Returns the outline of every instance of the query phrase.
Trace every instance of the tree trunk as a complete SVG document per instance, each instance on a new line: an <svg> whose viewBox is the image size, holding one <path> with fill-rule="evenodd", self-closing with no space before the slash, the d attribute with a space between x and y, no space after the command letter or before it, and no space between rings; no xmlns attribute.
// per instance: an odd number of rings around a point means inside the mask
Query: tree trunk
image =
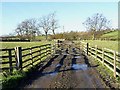
<svg viewBox="0 0 120 90"><path fill-rule="evenodd" d="M93 33L93 41L95 38L95 33Z"/></svg>
<svg viewBox="0 0 120 90"><path fill-rule="evenodd" d="M56 31L52 30L54 35L53 37L55 40L55 32Z"/></svg>
<svg viewBox="0 0 120 90"><path fill-rule="evenodd" d="M46 36L46 41L48 37L47 32L45 32Z"/></svg>
<svg viewBox="0 0 120 90"><path fill-rule="evenodd" d="M53 29L53 33L55 36L55 31Z"/></svg>

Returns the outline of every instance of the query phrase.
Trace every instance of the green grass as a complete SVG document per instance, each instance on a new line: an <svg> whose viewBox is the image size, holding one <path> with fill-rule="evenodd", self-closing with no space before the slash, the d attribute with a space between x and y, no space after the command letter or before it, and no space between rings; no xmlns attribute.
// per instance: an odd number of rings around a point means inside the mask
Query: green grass
<svg viewBox="0 0 120 90"><path fill-rule="evenodd" d="M55 42L51 41L46 41L42 42L1 42L0 44L2 44L2 47L0 48L8 48L6 49L13 48L19 46L23 48L27 48L35 46L40 46L44 44L48 44L48 43L52 44ZM22 51L22 55L29 54L30 52L30 50L25 50L27 51ZM8 52L4 51L2 51L1 54L2 56L6 56L7 55L8 57ZM2 58L2 62L6 62L9 61L8 58ZM23 61L28 59L29 57L30 59L30 55L27 56L22 58ZM1 66L3 67L9 67L9 64L5 64L3 65ZM37 51L40 49L38 48L34 49L32 49L32 52ZM26 65L28 64L31 63L31 60L27 62L25 62L27 63L23 65ZM34 54L32 55L35 56L39 54L39 52ZM16 52L12 51L12 55L15 55L15 53ZM15 58L12 58L12 61L15 61ZM36 59L35 57L35 60L40 58L41 57L37 57ZM13 65L14 65L14 64L13 63Z"/></svg>
<svg viewBox="0 0 120 90"><path fill-rule="evenodd" d="M26 48L34 46L38 46L44 44L51 43L51 44L55 42L53 41L43 41L39 42L0 42L0 46L2 46L0 48L13 48L19 46L23 48Z"/></svg>
<svg viewBox="0 0 120 90"><path fill-rule="evenodd" d="M0 44L3 46L0 48L7 48L5 49L14 48L18 46L19 46L23 48L27 48L35 46L39 46L45 44L51 43L52 44L55 42L51 41L43 41L45 42L41 41L43 42L0 42ZM8 52L4 51L2 51L1 54L3 56L8 55ZM24 51L21 53L24 55L25 54L29 54L30 51L28 50ZM8 58L4 58L6 59L2 58L2 62L4 62L8 61ZM23 61L31 57L29 56L27 56L23 58ZM9 64L5 64L3 65L1 66L3 67L9 67ZM15 55L15 53L16 52L12 51L12 55ZM39 49L37 48L38 49L33 49L33 51L37 51ZM25 63L27 64L31 62L32 61L28 61L28 62ZM12 58L13 61L15 61L15 58ZM35 54L33 55L35 55L39 54L37 53ZM37 59L37 58L36 57L36 59Z"/></svg>
<svg viewBox="0 0 120 90"><path fill-rule="evenodd" d="M101 52L102 48L106 48L119 52L118 49L119 49L118 46L118 42L120 46L120 43L117 41L108 41L94 40L87 40L83 42L88 42L91 47L95 47L96 44ZM110 58L109 57L105 55L104 58L105 59L110 62L114 64L114 59ZM113 52L107 51L105 49L106 54L107 54L114 58L114 56ZM116 66L120 67L120 62L116 61ZM97 56L98 55L102 57L102 53L98 53L97 51ZM120 58L120 56L116 56L117 59ZM96 53L96 51L91 50L95 53ZM94 54L94 56L95 56L95 55ZM97 57L97 59L98 59L98 58Z"/></svg>
<svg viewBox="0 0 120 90"><path fill-rule="evenodd" d="M120 30L116 31L113 31L102 35L101 38L105 38L114 39L118 39L119 38L118 33L120 33Z"/></svg>
<svg viewBox="0 0 120 90"><path fill-rule="evenodd" d="M43 36L39 35L41 36L36 36L35 39L38 40L42 40L42 41L46 40L46 36ZM50 37L48 34L48 39L49 41Z"/></svg>
<svg viewBox="0 0 120 90"><path fill-rule="evenodd" d="M83 42L87 42L91 44L89 45L95 46L96 45L101 48L106 48L117 51L118 53L118 48L119 50L118 45L119 44L120 46L120 43L117 41L108 41L94 40L86 40Z"/></svg>
<svg viewBox="0 0 120 90"><path fill-rule="evenodd" d="M51 44L55 43L53 42L55 41L43 41L45 42L41 41L43 42L0 42L1 45L2 43L2 47L0 48L8 48L6 49L13 48L19 46L23 48L29 48L35 46L39 46L50 43ZM8 56L8 51L3 51L1 52L0 52L2 56ZM27 54L31 53L30 52L30 50L25 50L27 51L22 51L22 55ZM30 55L27 56L22 58L23 61L29 59L30 57ZM2 62L6 62L10 60L7 58L2 58ZM9 67L9 64L3 64L0 66L5 67ZM23 66L27 65L27 64L31 63L31 60L29 60L29 61L23 64ZM40 50L39 48L35 48L37 49L33 49L32 52ZM34 54L32 55L35 56L39 54L39 52ZM15 55L15 53L16 52L12 51L12 55ZM39 59L41 57L37 57L33 60ZM12 61L15 61L15 59L13 56ZM13 65L14 66L15 66L14 62Z"/></svg>
<svg viewBox="0 0 120 90"><path fill-rule="evenodd" d="M90 61L89 59L90 64L96 65L100 65L97 67L96 68L96 69L99 73L102 78L106 83L106 84L111 86L113 82L115 84L116 84L120 82L120 77L118 77L115 79L112 71L107 68L107 67L97 60L96 60L92 57L89 56ZM114 88L118 88L118 86L114 86ZM109 83L110 84L107 83L108 81ZM112 87L113 87L113 86L112 85Z"/></svg>
<svg viewBox="0 0 120 90"><path fill-rule="evenodd" d="M48 57L46 55L45 57L41 59L34 63L34 66L32 67L32 65L31 65L24 69L24 72L20 73L18 73L20 72L16 73L17 71L14 69L12 74L14 75L10 75L9 72L9 70L1 71L5 73L7 77L5 77L1 72L0 75L0 80L1 78L0 82L2 79L3 87L9 87L7 88L15 87L13 88L17 87L18 83L21 79L25 78L27 76L23 73L26 72L24 73L28 72L29 74L29 69L33 68L33 67L37 65L37 64L43 60L44 60ZM6 49L11 48L13 48L19 46L23 48L29 48L35 46L40 46L46 44L50 43L48 44L52 44L55 42L53 41L43 41L41 42L0 42L0 45L2 45L0 48L8 48ZM23 56L24 54L28 54L30 51L28 50L26 51L22 51ZM23 63L23 67L24 66L32 62L31 60L25 63ZM8 55L8 52L1 52L1 55ZM27 57L22 58L23 61L31 57L29 56L25 56ZM40 56L39 56L35 58L32 60L34 61L40 58ZM2 67L9 67L9 66L7 63L6 65L2 65ZM36 51L40 48L36 48L34 49L32 50L35 51ZM38 53L40 52L33 54L33 56L40 54ZM2 59L2 61L8 61L8 59ZM13 56L15 54L14 51L12 52ZM12 58L13 62L15 59L16 58Z"/></svg>
<svg viewBox="0 0 120 90"><path fill-rule="evenodd" d="M26 79L29 75L31 73L36 70L37 66L34 66L34 67L27 69L29 70L22 72L24 71L14 71L11 76L10 74L8 77L3 77L2 82L2 90L9 90L7 89L12 88L16 90L16 87L17 89L19 85L21 81L21 80Z"/></svg>

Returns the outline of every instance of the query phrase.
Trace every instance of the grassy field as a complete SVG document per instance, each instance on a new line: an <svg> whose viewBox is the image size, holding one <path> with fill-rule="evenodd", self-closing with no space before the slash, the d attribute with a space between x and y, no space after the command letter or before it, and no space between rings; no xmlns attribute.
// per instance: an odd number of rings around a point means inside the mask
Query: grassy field
<svg viewBox="0 0 120 90"><path fill-rule="evenodd" d="M120 48L117 46L120 46L120 42L116 41L108 41L94 40L86 40L83 42L87 42L90 43L90 44L95 46L96 45L101 48L106 48L117 51L118 52L119 51L120 53Z"/></svg>
<svg viewBox="0 0 120 90"><path fill-rule="evenodd" d="M44 44L51 43L51 44L55 42L52 41L44 41L40 42L0 42L0 46L2 46L0 48L13 48L19 46L23 48L31 47L34 46L38 46Z"/></svg>
<svg viewBox="0 0 120 90"><path fill-rule="evenodd" d="M102 35L101 38L105 38L114 39L120 38L118 34L119 32L120 34L120 30L116 31L113 31Z"/></svg>
<svg viewBox="0 0 120 90"><path fill-rule="evenodd" d="M46 36L36 36L35 39L37 40L41 40L42 41L46 40ZM48 34L48 40L50 40L50 36Z"/></svg>
<svg viewBox="0 0 120 90"><path fill-rule="evenodd" d="M119 44L118 46L118 41L108 41L94 40L87 40L83 42L87 42L91 44L89 45L94 47L96 45L100 48L98 49L107 48L118 52L119 46L118 48ZM108 60L109 62L114 63L114 60L113 59L108 57L109 56L104 56L104 59ZM106 53L112 57L114 56L114 54L108 51ZM120 67L120 62L116 62L116 66ZM96 54L102 57L102 53L98 53ZM120 57L116 56L117 59ZM95 51L91 51L94 52L95 54ZM120 51L120 50L119 49L119 51ZM94 56L95 56L95 55L94 54Z"/></svg>
<svg viewBox="0 0 120 90"><path fill-rule="evenodd" d="M45 42L41 41L43 42L0 42L0 45L2 45L0 48L5 48L9 49L10 48L14 48L18 46L22 47L23 48L27 48L35 46L38 46L46 44L52 44L55 42L53 41L43 41ZM2 56L6 56L7 55L8 57L8 52L4 51L2 52L1 53ZM29 52L31 51L27 50L26 51L22 51L23 56L25 54L29 54ZM10 60L7 58L2 58L2 62L6 62ZM27 56L22 58L23 60L23 61L30 58L30 56L29 55ZM24 66L28 64L31 63L31 60L27 62L22 65ZM5 64L3 65L1 66L3 67L9 67L9 64ZM32 52L39 50L37 47L36 49L31 50L34 51ZM12 55L16 54L14 53L16 52L12 51ZM32 55L34 56L40 53L36 53ZM40 57L36 57L34 60L38 59ZM12 58L12 61L15 61L15 58ZM36 63L38 62L34 63L34 64L38 64ZM42 61L44 59L43 57ZM13 66L15 66L14 63ZM41 51L41 53L42 53L42 52ZM46 57L45 56L45 58L46 58Z"/></svg>
<svg viewBox="0 0 120 90"><path fill-rule="evenodd" d="M31 65L27 67L23 70L26 72L23 73L18 71L17 72L14 68L13 71L12 75L9 75L9 70L2 71L0 74L0 83L4 84L3 85L3 87L17 87L18 82L23 78L28 76L26 76L30 71L28 70L32 70L34 69L29 69L33 66ZM52 44L55 42L53 41L45 41L45 40L41 42L0 42L0 48L13 48L19 46L23 48L33 47L34 46L38 46L46 44L50 43L48 44ZM24 63L23 62L23 66L24 66L31 63L32 61L30 60L28 61ZM46 57L43 58L34 63L34 65L35 65L45 59ZM25 60L30 58L29 54L28 56L22 58L22 61L26 61ZM1 55L8 55L8 52L0 52ZM3 64L5 65L1 65L1 67L9 67L9 64ZM22 53L23 55L29 53L29 51L23 51ZM7 59L3 59L2 57L2 62L10 61ZM35 58L32 60L34 61L40 58L39 56ZM5 75L7 75L7 77L4 76L2 72L4 72ZM15 59L13 56L12 60L13 61L15 61ZM40 54L38 53L34 53L36 54L32 54L35 55ZM13 50L12 53L14 55L15 54ZM34 51L38 50L36 49L32 50ZM15 66L15 64L12 65Z"/></svg>

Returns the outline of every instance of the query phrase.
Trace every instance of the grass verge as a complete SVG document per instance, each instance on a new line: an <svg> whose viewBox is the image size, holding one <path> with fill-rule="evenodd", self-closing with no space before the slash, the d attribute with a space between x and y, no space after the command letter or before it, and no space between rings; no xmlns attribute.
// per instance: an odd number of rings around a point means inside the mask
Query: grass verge
<svg viewBox="0 0 120 90"><path fill-rule="evenodd" d="M100 76L106 84L107 86L113 89L120 89L120 77L117 76L117 78L114 78L113 73L113 72L109 70L106 66L102 65L102 63L97 60L96 61L93 57L89 56L88 56L90 64L92 65L96 65L97 63L98 67L96 67L96 71L98 72Z"/></svg>
<svg viewBox="0 0 120 90"><path fill-rule="evenodd" d="M17 89L21 81L22 80L28 77L30 73L31 73L37 69L39 65L38 63L36 66L32 67L25 71L16 71L11 74L13 75L8 75L7 77L3 77L2 82L2 90L14 89L18 90Z"/></svg>

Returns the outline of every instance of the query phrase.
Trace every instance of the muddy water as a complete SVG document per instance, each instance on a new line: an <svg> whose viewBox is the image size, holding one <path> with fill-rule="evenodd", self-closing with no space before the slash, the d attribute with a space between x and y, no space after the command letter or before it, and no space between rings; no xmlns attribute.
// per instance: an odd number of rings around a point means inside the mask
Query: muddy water
<svg viewBox="0 0 120 90"><path fill-rule="evenodd" d="M27 81L26 83L23 83L22 88L104 88L107 86L104 83L95 71L94 68L89 68L84 57L76 48L72 49L67 49L62 52L64 54L59 54L59 53L48 61L48 63L36 72L33 72L31 76ZM74 54L71 54L72 53Z"/></svg>
<svg viewBox="0 0 120 90"><path fill-rule="evenodd" d="M88 67L87 64L73 64L72 67L73 69L78 70L87 70Z"/></svg>

